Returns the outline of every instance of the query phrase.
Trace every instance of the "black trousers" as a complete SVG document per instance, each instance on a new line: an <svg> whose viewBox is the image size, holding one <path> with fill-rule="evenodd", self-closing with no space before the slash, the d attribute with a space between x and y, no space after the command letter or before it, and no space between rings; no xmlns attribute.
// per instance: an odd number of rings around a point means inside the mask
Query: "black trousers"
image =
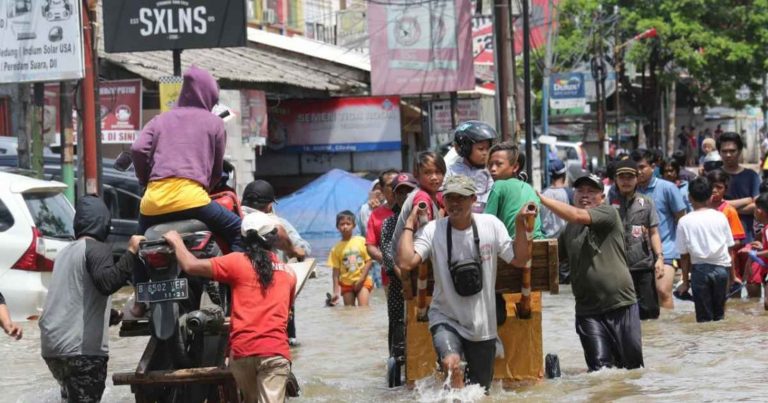
<svg viewBox="0 0 768 403"><path fill-rule="evenodd" d="M397 278L393 272L390 276L389 286L387 290L388 329L388 343L389 355L400 361L404 361L405 349L405 316L404 301L402 283L399 278Z"/></svg>
<svg viewBox="0 0 768 403"><path fill-rule="evenodd" d="M657 291L655 281L655 270L636 271L630 271L632 278L636 294L640 320L653 319L657 319L660 314L660 310Z"/></svg>
<svg viewBox="0 0 768 403"><path fill-rule="evenodd" d="M632 369L643 367L643 362L641 328L637 303L629 306L620 308L601 314L576 316L576 331L580 338L589 371L595 371L605 367L614 367Z"/></svg>

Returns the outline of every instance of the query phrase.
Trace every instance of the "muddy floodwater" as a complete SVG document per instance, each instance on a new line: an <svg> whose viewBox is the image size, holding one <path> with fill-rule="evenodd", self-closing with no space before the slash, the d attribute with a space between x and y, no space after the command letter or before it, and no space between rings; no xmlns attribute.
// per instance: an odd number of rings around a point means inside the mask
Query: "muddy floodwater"
<svg viewBox="0 0 768 403"><path fill-rule="evenodd" d="M693 302L676 301L676 310L663 312L660 320L643 322L643 344L646 367L640 371L606 370L588 374L574 325L574 303L570 287L564 286L559 295L543 295L544 352L559 354L563 377L505 392L495 385L490 397L482 401L641 401L707 401L748 400L765 401L768 397L768 347L768 316L759 300L729 300L725 319L717 323L699 324L695 323ZM297 301L297 333L301 345L294 349L294 371L301 383L302 397L291 401L322 402L434 402L446 400L446 396L427 379L415 390L386 388L386 347L387 317L384 297L381 290L374 291L370 308L349 309L324 307L325 293L330 290L330 271L323 266L318 269L318 277L309 280ZM0 376L0 402L58 402L58 388L39 354L39 333L36 322L22 323L25 332L23 341L15 342L6 337L0 337L0 356L5 361ZM133 402L128 386L115 387L111 383L112 372L133 371L147 341L147 337L119 338L117 328L111 328L108 383L103 402ZM316 255L321 264L334 240L312 240ZM115 304L120 305L128 295L127 290L116 295ZM479 395L471 391L457 398L475 400Z"/></svg>

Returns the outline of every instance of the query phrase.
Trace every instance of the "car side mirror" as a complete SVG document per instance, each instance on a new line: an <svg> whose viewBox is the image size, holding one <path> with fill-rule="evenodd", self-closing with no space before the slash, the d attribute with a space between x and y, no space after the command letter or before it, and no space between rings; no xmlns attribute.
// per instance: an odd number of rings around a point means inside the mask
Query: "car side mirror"
<svg viewBox="0 0 768 403"><path fill-rule="evenodd" d="M128 152L121 152L116 159L114 163L114 168L121 172L125 172L129 170L133 164L131 154Z"/></svg>

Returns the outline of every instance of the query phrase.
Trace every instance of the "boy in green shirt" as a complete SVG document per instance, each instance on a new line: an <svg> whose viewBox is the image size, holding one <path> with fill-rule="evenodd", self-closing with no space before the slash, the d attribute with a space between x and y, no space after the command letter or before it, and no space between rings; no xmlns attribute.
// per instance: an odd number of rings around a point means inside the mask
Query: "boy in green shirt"
<svg viewBox="0 0 768 403"><path fill-rule="evenodd" d="M540 200L532 186L516 178L519 167L518 163L520 152L517 146L510 142L503 142L493 146L489 152L488 168L494 181L484 212L498 217L505 225L510 236L514 237L515 231L515 217L524 205L532 201L540 205ZM544 238L541 228L540 216L536 216L534 228L534 239L540 239Z"/></svg>

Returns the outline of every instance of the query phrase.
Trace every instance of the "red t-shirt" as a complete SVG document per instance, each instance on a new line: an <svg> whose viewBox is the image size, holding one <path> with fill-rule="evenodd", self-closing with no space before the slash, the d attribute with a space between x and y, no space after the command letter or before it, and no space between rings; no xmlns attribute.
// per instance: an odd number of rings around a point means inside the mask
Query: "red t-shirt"
<svg viewBox="0 0 768 403"><path fill-rule="evenodd" d="M269 357L279 355L291 360L287 332L287 323L297 281L294 273L287 265L277 262L277 258L273 254L274 270L273 280L269 288L263 293L256 273L246 254L240 252L237 252L211 259L214 280L229 284L232 290L233 301L231 319L230 342L233 358L240 358L252 356Z"/></svg>
<svg viewBox="0 0 768 403"><path fill-rule="evenodd" d="M385 206L380 206L373 210L367 223L366 236L366 245L380 246L382 228L384 220L395 214L394 213L389 206L383 205Z"/></svg>

